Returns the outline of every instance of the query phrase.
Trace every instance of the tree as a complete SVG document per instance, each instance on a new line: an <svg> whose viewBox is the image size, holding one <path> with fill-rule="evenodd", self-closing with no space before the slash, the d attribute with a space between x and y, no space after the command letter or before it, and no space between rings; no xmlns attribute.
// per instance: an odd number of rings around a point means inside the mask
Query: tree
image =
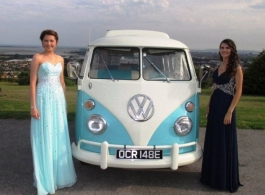
<svg viewBox="0 0 265 195"><path fill-rule="evenodd" d="M249 66L244 72L244 76L243 91L244 94L259 95L265 95L265 50L264 50L255 58L254 58L252 62Z"/></svg>
<svg viewBox="0 0 265 195"><path fill-rule="evenodd" d="M18 76L18 84L21 85L29 85L30 83L30 76L29 72L21 72Z"/></svg>

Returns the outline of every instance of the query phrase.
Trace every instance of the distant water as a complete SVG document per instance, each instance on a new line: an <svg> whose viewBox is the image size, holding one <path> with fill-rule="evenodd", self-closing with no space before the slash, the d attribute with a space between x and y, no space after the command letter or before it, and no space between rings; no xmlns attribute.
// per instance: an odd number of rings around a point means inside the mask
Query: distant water
<svg viewBox="0 0 265 195"><path fill-rule="evenodd" d="M33 55L36 53L42 52L43 50L44 49L40 46L18 46L0 45L0 55L5 55L3 54L10 55L18 54L21 55ZM79 55L75 53L71 53L71 52L75 52L83 50L85 50L88 48L76 47L62 47L58 46L56 50L56 53L60 55L65 57L70 55L73 56L77 56ZM218 55L218 50L214 49L200 50L192 50L191 48L191 52L200 52L205 53L203 52L210 53L217 53ZM250 53L255 54L259 54L260 52L252 50L238 50L238 53L241 54L248 54Z"/></svg>
<svg viewBox="0 0 265 195"><path fill-rule="evenodd" d="M12 55L16 54L23 55L34 55L35 53L39 53L43 51L43 47L35 46L1 46L0 44L0 55ZM79 55L75 53L71 53L71 52L75 52L83 50L87 49L86 48L70 47L57 47L56 49L56 53L63 56L67 56L72 55L70 56Z"/></svg>

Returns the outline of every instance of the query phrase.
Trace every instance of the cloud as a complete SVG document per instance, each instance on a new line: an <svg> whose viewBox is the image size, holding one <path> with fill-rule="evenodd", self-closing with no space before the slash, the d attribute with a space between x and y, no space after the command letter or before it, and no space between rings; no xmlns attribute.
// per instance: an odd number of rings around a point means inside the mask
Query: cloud
<svg viewBox="0 0 265 195"><path fill-rule="evenodd" d="M47 28L51 28L55 29L59 32L62 42L67 45L79 45L88 42L88 36L89 28L91 28L91 41L104 35L107 30L116 29L140 29L162 31L168 33L170 37L182 40L190 45L194 44L198 45L198 37L206 43L211 36L212 41L218 37L228 36L227 37L233 36L242 37L242 42L250 37L262 37L265 32L264 20L265 16L264 7L265 9L265 0L199 0L194 1L172 0L68 0L58 1L36 0L24 0L22 1L12 0L0 1L1 10L0 15L1 34L5 35L0 37L0 44L11 41L15 41L20 43L32 41L32 37L38 37L41 30ZM263 36L256 44L265 45Z"/></svg>
<svg viewBox="0 0 265 195"><path fill-rule="evenodd" d="M265 9L265 1L260 1L256 2L254 4L250 5L251 8L258 9L263 9L261 10Z"/></svg>
<svg viewBox="0 0 265 195"><path fill-rule="evenodd" d="M101 1L100 12L105 14L109 16L113 16L114 15L119 18L121 17L128 16L134 17L134 18L139 15L144 15L158 11L165 10L169 5L169 1L167 0L162 0L158 1L154 0L103 0Z"/></svg>

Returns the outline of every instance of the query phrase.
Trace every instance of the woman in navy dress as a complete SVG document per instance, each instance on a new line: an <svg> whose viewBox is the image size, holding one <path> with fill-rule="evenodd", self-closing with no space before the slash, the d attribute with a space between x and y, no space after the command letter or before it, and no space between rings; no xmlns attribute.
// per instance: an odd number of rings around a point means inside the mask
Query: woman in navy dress
<svg viewBox="0 0 265 195"><path fill-rule="evenodd" d="M241 184L239 179L238 156L236 121L236 115L235 108L241 96L243 81L243 75L242 70L239 64L240 63L235 43L229 39L225 39L220 43L219 52L221 63L213 74L213 87L207 110L207 124L205 138L202 167L201 178L201 183L202 183L216 189L223 190L227 190L231 192L236 192Z"/></svg>

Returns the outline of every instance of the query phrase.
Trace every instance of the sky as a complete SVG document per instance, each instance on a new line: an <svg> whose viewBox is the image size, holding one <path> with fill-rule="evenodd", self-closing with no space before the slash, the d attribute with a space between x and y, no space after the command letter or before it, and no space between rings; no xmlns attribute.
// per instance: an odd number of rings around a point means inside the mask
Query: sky
<svg viewBox="0 0 265 195"><path fill-rule="evenodd" d="M223 39L228 38L234 40L237 46L238 50L249 50L262 51L265 47L265 0L185 0L83 0L0 0L0 45L30 45L37 46L41 45L39 38L41 31L48 29L52 29L58 32L59 36L59 46L80 47L86 47L91 42L105 35L108 30L135 29L160 31L168 34L170 38L178 40L184 43L191 49L218 49L220 43Z"/></svg>

